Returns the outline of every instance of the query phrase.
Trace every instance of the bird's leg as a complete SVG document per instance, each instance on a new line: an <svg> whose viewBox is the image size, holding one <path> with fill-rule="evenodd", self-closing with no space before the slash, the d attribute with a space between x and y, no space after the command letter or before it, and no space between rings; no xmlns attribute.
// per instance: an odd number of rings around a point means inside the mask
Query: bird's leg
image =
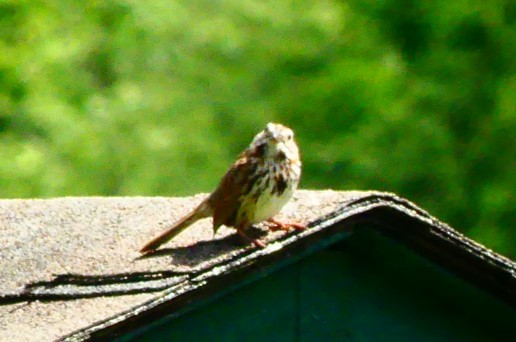
<svg viewBox="0 0 516 342"><path fill-rule="evenodd" d="M265 248L266 247L266 243L257 238L254 239L250 237L247 235L242 227L237 227L237 233L245 240L251 242L257 247L261 248Z"/></svg>
<svg viewBox="0 0 516 342"><path fill-rule="evenodd" d="M304 230L306 229L306 225L298 223L290 222L283 222L279 221L272 217L265 222L271 231L275 231L282 230L287 231L291 228L293 228L297 230Z"/></svg>

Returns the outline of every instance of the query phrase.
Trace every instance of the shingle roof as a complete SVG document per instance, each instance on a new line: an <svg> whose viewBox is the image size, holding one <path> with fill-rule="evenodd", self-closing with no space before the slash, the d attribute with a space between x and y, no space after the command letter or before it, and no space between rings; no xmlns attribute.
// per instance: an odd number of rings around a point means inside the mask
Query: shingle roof
<svg viewBox="0 0 516 342"><path fill-rule="evenodd" d="M511 304L516 305L516 264L467 238L409 202L392 194L371 192L298 191L293 201L284 208L280 217L310 224L310 228L302 232L282 233L268 233L263 239L269 243L265 250L233 242L234 230L223 228L213 240L210 220L200 221L153 255L141 258L137 250L141 245L196 205L204 195L185 198L65 198L42 200L0 200L0 274L0 327L0 340L33 340L67 338L80 339L96 336L113 336L146 324L167 313L179 314L200 300L227 289L227 282L237 284L246 279L265 274L268 269L286 264L324 247L349 235L353 227L367 223L403 242L420 253Z"/></svg>

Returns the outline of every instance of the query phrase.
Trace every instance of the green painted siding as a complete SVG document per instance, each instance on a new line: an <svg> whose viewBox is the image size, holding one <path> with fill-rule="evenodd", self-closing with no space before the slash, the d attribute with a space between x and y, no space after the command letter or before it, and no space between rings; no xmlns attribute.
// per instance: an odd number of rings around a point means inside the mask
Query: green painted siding
<svg viewBox="0 0 516 342"><path fill-rule="evenodd" d="M221 340L228 341L368 341L497 341L516 340L516 311L496 299L440 269L398 244L367 228L360 228L349 239L272 274L185 315L153 328L134 338L139 341L175 340L180 341Z"/></svg>

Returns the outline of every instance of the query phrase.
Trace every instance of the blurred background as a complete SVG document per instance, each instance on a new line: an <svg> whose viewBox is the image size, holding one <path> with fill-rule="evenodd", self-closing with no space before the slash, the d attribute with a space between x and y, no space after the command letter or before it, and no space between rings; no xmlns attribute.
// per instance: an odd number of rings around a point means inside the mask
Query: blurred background
<svg viewBox="0 0 516 342"><path fill-rule="evenodd" d="M373 189L394 192L413 201L441 219L484 244L514 258L516 254L515 207L513 203L516 118L515 30L516 6L513 1L326 0L217 0L114 0L90 1L50 0L0 0L0 198L17 198L102 195L107 196L180 196L211 191L237 155L270 120L283 123L295 129L305 165L301 188L349 190Z"/></svg>

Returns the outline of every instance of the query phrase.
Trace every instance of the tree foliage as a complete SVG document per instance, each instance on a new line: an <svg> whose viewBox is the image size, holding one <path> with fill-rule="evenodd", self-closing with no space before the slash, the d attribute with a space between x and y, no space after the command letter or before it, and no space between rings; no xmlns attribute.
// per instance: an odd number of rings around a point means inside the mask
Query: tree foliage
<svg viewBox="0 0 516 342"><path fill-rule="evenodd" d="M303 153L304 171L303 188L370 189L392 191L410 199L485 244L513 256L516 250L512 196L516 183L512 173L516 155L514 138L516 101L514 3L505 0L477 1L350 0L346 1L169 0L43 1L5 0L0 3L0 192L1 198L76 195L182 195L211 190L237 154L268 121L278 121L294 127Z"/></svg>

